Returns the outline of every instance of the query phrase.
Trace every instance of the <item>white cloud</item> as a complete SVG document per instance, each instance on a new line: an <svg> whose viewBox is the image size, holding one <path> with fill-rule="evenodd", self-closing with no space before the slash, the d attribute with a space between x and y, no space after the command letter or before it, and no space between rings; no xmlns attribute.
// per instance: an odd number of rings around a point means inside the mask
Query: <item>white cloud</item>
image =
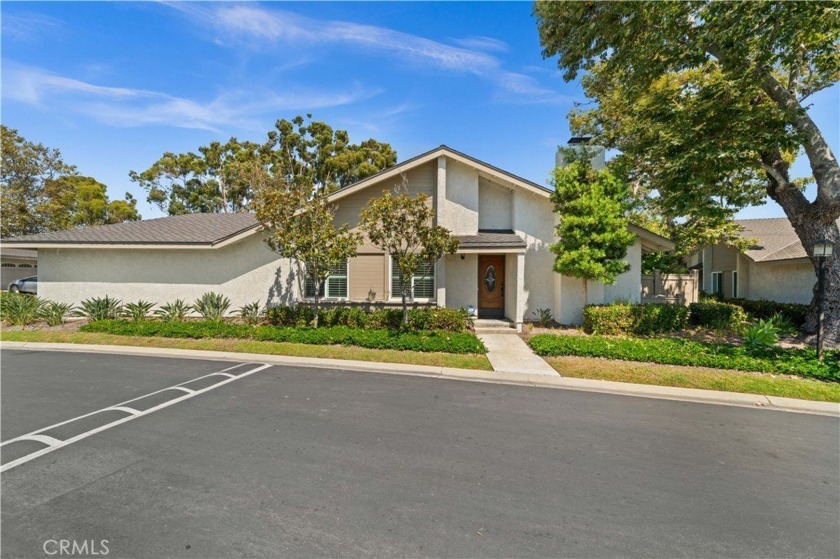
<svg viewBox="0 0 840 559"><path fill-rule="evenodd" d="M149 90L96 85L72 78L54 74L42 69L6 62L4 68L2 93L4 98L42 107L57 108L86 115L109 125L126 127L149 125L156 125L217 131L225 127L262 129L258 116L289 110L309 110L348 104L374 96L380 92L366 90L359 84L352 84L346 91L328 92L299 89L279 94L272 92L232 91L208 100L195 100Z"/></svg>
<svg viewBox="0 0 840 559"><path fill-rule="evenodd" d="M53 36L63 25L62 21L53 17L42 14L27 12L12 13L14 14L2 13L2 34L6 37L10 37L19 41L33 42L42 39L45 35L49 35Z"/></svg>
<svg viewBox="0 0 840 559"><path fill-rule="evenodd" d="M254 4L219 5L186 3L173 3L168 5L186 14L194 20L213 29L216 34L214 41L219 44L236 43L238 47L244 44L255 49L264 49L267 43L274 48L277 43L302 44L306 46L329 45L350 46L406 61L454 72L470 74L492 81L497 87L501 96L507 100L523 102L568 102L570 98L560 95L541 85L535 78L507 70L500 59L483 51L492 50L499 51L508 48L504 42L488 37L473 37L457 40L461 46L449 45L423 37L383 27L343 21L317 20L282 10L264 8Z"/></svg>

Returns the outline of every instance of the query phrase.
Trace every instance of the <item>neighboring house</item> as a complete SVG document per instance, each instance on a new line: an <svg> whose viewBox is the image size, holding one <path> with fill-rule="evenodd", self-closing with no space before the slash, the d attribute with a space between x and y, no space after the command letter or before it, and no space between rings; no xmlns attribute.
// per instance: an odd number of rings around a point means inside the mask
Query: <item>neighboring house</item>
<svg viewBox="0 0 840 559"><path fill-rule="evenodd" d="M582 315L582 281L554 273L551 250L556 222L549 189L492 166L443 145L331 194L337 207L335 221L358 228L360 211L367 201L400 184L405 176L410 194L426 193L434 208L437 223L451 230L461 241L457 254L445 257L413 278L414 302L456 308L476 307L479 317L506 317L519 326L539 308L548 308L561 323L580 323ZM208 290L220 291L231 299L233 308L257 299L272 304L293 304L314 295L311 284L301 280L301 264L279 258L265 246L259 225L251 214L193 214L20 237L6 242L22 247L38 249L41 262L39 293L46 299L76 303L88 297L108 295L127 301L148 300L160 303L180 298L192 301ZM336 269L326 282L324 294L328 300L379 305L399 304L397 272L389 256L366 242L346 265ZM590 281L588 291L589 303L609 302L617 299L640 301L642 252L674 249L670 241L641 228L630 226L638 238L626 255L631 268L610 286Z"/></svg>
<svg viewBox="0 0 840 559"><path fill-rule="evenodd" d="M38 254L36 250L32 250L17 248L12 248L4 245L0 247L0 288L5 291L11 282L27 277L37 275Z"/></svg>
<svg viewBox="0 0 840 559"><path fill-rule="evenodd" d="M743 219L735 222L743 227L742 238L757 240L756 244L744 253L735 248L725 245L708 246L690 256L688 262L689 268L701 270L701 289L710 293L721 293L724 298L741 298L807 304L811 302L816 278L815 269L788 218Z"/></svg>

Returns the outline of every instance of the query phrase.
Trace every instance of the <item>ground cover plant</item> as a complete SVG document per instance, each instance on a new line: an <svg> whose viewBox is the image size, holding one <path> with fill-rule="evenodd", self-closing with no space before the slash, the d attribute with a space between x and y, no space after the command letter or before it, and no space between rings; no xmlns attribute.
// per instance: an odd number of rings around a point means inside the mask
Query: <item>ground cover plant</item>
<svg viewBox="0 0 840 559"><path fill-rule="evenodd" d="M84 325L80 331L132 336L199 339L213 338L222 339L226 338L322 345L349 345L375 349L389 349L425 352L440 352L462 354L481 354L487 351L482 342L472 334L440 331L405 331L338 326L314 328L298 327L251 326L226 322L208 321L180 322L161 322L153 321L137 322L121 320L103 320Z"/></svg>
<svg viewBox="0 0 840 559"><path fill-rule="evenodd" d="M542 334L530 338L529 343L536 353L542 356L581 356L675 365L698 366L725 369L794 375L827 381L840 382L840 351L827 351L823 361L818 361L814 350L808 349L771 347L753 349L748 347L722 343L710 343L671 338L644 339Z"/></svg>

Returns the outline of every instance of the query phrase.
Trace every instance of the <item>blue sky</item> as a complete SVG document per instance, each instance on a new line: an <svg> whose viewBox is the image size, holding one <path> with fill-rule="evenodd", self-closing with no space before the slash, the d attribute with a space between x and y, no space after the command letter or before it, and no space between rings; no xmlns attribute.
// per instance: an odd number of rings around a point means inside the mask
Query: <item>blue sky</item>
<svg viewBox="0 0 840 559"><path fill-rule="evenodd" d="M530 3L134 3L2 2L2 124L18 129L28 139L61 149L66 161L108 185L113 199L132 191L145 218L161 214L145 201L145 192L128 180L128 170L145 171L164 151L183 152L232 136L261 142L276 120L310 112L314 118L348 130L353 142L372 137L393 145L401 161L443 143L544 185L553 164L555 148L569 138L566 115L576 101L584 101L580 85L563 81L553 60L542 60ZM837 85L812 97L812 116L827 135L833 151L840 154L840 89ZM784 214L772 203L743 211L741 217L776 217ZM810 175L806 161L798 160L794 170L798 176Z"/></svg>

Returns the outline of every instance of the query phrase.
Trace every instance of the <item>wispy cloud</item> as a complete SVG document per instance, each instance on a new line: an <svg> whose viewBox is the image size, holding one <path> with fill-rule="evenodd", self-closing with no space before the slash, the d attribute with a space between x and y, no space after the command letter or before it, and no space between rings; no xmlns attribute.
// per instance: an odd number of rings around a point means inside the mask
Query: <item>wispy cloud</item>
<svg viewBox="0 0 840 559"><path fill-rule="evenodd" d="M505 52L509 50L508 44L501 40L485 36L474 36L470 37L452 39L454 43L468 49L495 52Z"/></svg>
<svg viewBox="0 0 840 559"><path fill-rule="evenodd" d="M346 91L330 92L300 89L279 94L273 92L231 91L207 100L190 99L150 90L98 85L55 74L39 68L6 62L4 66L3 85L2 89L4 98L46 108L57 108L86 115L109 125L125 127L156 125L216 131L231 127L259 130L264 124L257 116L289 110L307 110L344 105L374 96L380 92L367 90L359 84L352 84Z"/></svg>
<svg viewBox="0 0 840 559"><path fill-rule="evenodd" d="M246 45L256 49L265 49L267 44L274 48L280 43L306 46L333 45L357 48L410 63L419 64L447 71L475 75L494 83L503 97L510 100L529 102L568 102L569 98L543 86L533 77L506 69L499 58L484 51L500 51L508 47L504 42L488 37L472 37L458 40L458 47L416 35L378 26L331 20L318 20L283 10L265 8L254 4L219 5L188 3L166 4L184 13L195 21L212 29L216 34L213 40L218 44Z"/></svg>
<svg viewBox="0 0 840 559"><path fill-rule="evenodd" d="M63 27L63 22L56 18L42 14L29 12L19 12L13 14L3 13L2 18L2 33L5 37L14 39L19 41L34 42L39 40L47 36L53 36L57 31Z"/></svg>

